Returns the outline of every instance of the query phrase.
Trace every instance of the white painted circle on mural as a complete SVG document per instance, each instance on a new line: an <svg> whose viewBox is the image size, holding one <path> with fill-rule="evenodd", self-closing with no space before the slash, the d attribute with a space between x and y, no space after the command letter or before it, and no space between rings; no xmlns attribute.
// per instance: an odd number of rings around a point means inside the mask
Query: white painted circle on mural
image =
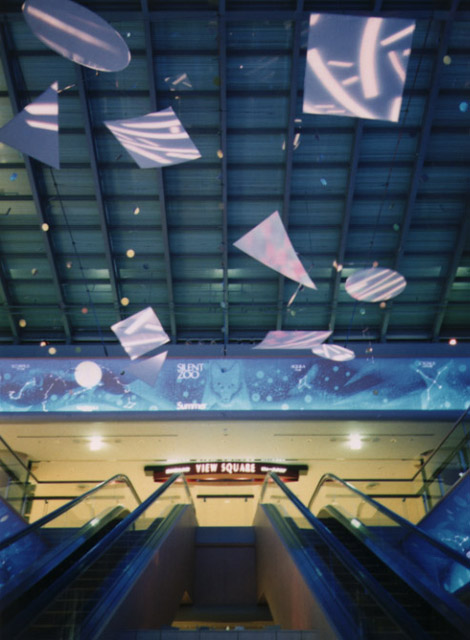
<svg viewBox="0 0 470 640"><path fill-rule="evenodd" d="M84 361L77 365L74 373L75 381L81 386L85 388L91 388L99 384L102 378L102 369L94 361Z"/></svg>

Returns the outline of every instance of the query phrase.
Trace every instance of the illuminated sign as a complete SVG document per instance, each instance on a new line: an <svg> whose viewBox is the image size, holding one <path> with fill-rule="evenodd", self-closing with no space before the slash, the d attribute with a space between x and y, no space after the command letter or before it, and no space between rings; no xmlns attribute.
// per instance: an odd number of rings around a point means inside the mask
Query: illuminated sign
<svg viewBox="0 0 470 640"><path fill-rule="evenodd" d="M470 357L381 357L361 357L357 352L355 359L339 363L311 356L183 359L168 356L164 362L126 358L32 358L26 359L0 358L0 414L25 413L128 413L170 413L179 417L187 413L238 413L275 412L286 418L289 412L319 412L340 411L350 416L351 412L432 411L464 411L468 405L467 401L470 384ZM151 369L143 375L145 367Z"/></svg>
<svg viewBox="0 0 470 640"><path fill-rule="evenodd" d="M262 482L269 471L277 473L283 481L298 481L299 472L308 470L308 465L287 465L279 463L243 461L211 461L209 462L183 463L166 466L160 465L149 465L145 467L146 474L152 474L155 482L165 482L173 473L184 473L188 482L217 482L258 483Z"/></svg>

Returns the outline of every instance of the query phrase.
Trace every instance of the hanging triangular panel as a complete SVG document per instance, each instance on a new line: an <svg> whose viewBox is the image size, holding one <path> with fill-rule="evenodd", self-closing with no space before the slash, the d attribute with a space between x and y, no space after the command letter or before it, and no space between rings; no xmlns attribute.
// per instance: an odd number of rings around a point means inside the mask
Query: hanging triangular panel
<svg viewBox="0 0 470 640"><path fill-rule="evenodd" d="M59 133L58 114L59 110L58 99L58 83L55 82L33 102L29 104L11 120L0 129L0 141L43 163L58 169L60 168L59 149Z"/></svg>
<svg viewBox="0 0 470 640"><path fill-rule="evenodd" d="M235 246L263 264L289 278L307 287L315 289L317 288L308 275L297 255L282 222L279 212L276 211L233 244Z"/></svg>

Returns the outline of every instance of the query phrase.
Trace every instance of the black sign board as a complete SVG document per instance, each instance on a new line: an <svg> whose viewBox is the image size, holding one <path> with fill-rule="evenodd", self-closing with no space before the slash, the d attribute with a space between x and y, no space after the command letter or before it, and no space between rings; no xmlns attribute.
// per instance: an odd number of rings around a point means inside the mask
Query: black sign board
<svg viewBox="0 0 470 640"><path fill-rule="evenodd" d="M298 480L299 472L308 470L308 465L295 465L267 462L231 461L218 461L182 463L170 465L149 465L145 467L146 474L152 474L155 482L165 482L173 473L184 473L188 482L216 482L258 483L262 482L269 471L274 471L285 482Z"/></svg>

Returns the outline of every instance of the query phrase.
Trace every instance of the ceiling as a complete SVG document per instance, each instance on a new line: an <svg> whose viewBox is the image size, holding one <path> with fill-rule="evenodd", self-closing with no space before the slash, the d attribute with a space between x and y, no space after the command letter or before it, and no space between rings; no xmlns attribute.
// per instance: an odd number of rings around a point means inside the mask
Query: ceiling
<svg viewBox="0 0 470 640"><path fill-rule="evenodd" d="M222 458L246 460L281 460L289 462L338 461L368 460L368 474L374 474L376 466L387 460L398 466L400 462L407 463L406 469L413 468L409 463L427 457L452 427L450 422L424 421L420 422L396 421L367 422L354 420L309 422L296 420L289 421L271 420L263 422L255 420L215 422L209 425L204 421L193 420L189 429L187 421L162 421L132 423L107 421L80 423L61 422L2 424L2 435L16 451L27 453L29 458L39 461L68 461L119 462L144 461L163 462L212 460ZM362 447L357 450L351 450L350 434L361 434ZM93 443L98 437L100 446L93 448ZM407 477L402 468L397 473ZM369 466L374 461L374 472Z"/></svg>
<svg viewBox="0 0 470 640"><path fill-rule="evenodd" d="M110 325L152 305L173 343L252 343L261 340L268 330L333 330L331 340L416 341L470 340L470 2L451 0L357 0L334 2L243 0L159 1L108 0L80 2L109 21L124 38L133 55L129 67L117 73L97 72L77 65L51 51L34 36L21 15L21 0L3 0L1 17L0 126L55 82L59 82L61 170L52 169L4 145L0 145L0 342L5 344L117 342ZM308 17L311 10L415 18L417 22L399 123L302 113ZM177 166L160 169L140 169L103 124L104 120L135 117L172 106L203 157ZM288 308L288 303L297 286L234 247L233 242L278 209L294 247L318 289L303 289ZM355 271L374 264L399 271L408 280L406 290L382 309L378 304L358 303L345 292L345 279ZM191 88L173 82L186 72ZM126 250L133 249L136 257L127 258Z"/></svg>

